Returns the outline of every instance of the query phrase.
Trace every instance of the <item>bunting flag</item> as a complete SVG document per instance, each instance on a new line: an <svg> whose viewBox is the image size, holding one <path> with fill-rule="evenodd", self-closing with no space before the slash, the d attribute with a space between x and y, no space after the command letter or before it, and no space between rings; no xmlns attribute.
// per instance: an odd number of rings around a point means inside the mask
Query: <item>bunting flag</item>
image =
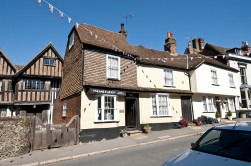
<svg viewBox="0 0 251 166"><path fill-rule="evenodd" d="M41 0L38 0L38 4L41 5Z"/></svg>
<svg viewBox="0 0 251 166"><path fill-rule="evenodd" d="M64 13L59 10L59 13L62 19L63 19L64 15Z"/></svg>
<svg viewBox="0 0 251 166"><path fill-rule="evenodd" d="M49 3L49 8L51 13L53 13L53 6L50 4Z"/></svg>
<svg viewBox="0 0 251 166"><path fill-rule="evenodd" d="M68 22L70 23L71 22L71 18L69 16L68 18Z"/></svg>
<svg viewBox="0 0 251 166"><path fill-rule="evenodd" d="M77 29L79 26L79 24L77 22L76 25Z"/></svg>

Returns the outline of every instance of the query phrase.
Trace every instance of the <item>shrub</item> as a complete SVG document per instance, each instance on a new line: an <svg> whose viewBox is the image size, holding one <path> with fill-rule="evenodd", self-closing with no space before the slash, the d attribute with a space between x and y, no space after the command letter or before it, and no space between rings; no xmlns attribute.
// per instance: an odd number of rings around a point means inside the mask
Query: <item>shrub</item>
<svg viewBox="0 0 251 166"><path fill-rule="evenodd" d="M215 116L216 118L220 118L220 112L218 111L216 111Z"/></svg>
<svg viewBox="0 0 251 166"><path fill-rule="evenodd" d="M152 128L149 124L145 124L144 127L145 130L151 130Z"/></svg>
<svg viewBox="0 0 251 166"><path fill-rule="evenodd" d="M230 110L227 112L227 116L232 116L232 112Z"/></svg>
<svg viewBox="0 0 251 166"><path fill-rule="evenodd" d="M188 125L188 120L184 119L183 119L179 121L179 124L183 127L187 127Z"/></svg>
<svg viewBox="0 0 251 166"><path fill-rule="evenodd" d="M246 112L244 110L240 110L239 112L240 116L241 114L245 114Z"/></svg>

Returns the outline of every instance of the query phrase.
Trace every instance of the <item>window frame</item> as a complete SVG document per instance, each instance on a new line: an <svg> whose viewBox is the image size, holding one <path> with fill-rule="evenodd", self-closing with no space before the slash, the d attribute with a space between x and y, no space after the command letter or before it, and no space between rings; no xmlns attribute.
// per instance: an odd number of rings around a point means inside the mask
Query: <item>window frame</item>
<svg viewBox="0 0 251 166"><path fill-rule="evenodd" d="M235 86L234 79L234 75L231 73L228 74L230 88L234 88Z"/></svg>
<svg viewBox="0 0 251 166"><path fill-rule="evenodd" d="M46 81L42 80L34 79L24 79L23 82L23 89L26 90L46 90Z"/></svg>
<svg viewBox="0 0 251 166"><path fill-rule="evenodd" d="M154 94L151 94L151 117L171 117L172 115L171 104L169 94L163 93L158 93ZM160 100L159 96L165 96L166 98L166 103L167 105L163 107L167 107L166 114L162 114L160 113L160 109L161 105L160 104ZM155 104L155 108L154 110L154 106Z"/></svg>
<svg viewBox="0 0 251 166"><path fill-rule="evenodd" d="M204 112L215 112L215 108L213 98L212 96L202 96L203 111ZM207 109L205 111L205 104L206 106Z"/></svg>
<svg viewBox="0 0 251 166"><path fill-rule="evenodd" d="M247 78L246 71L246 67L244 66L239 66L240 71L240 75L241 79L240 77L241 81L241 84L247 84Z"/></svg>
<svg viewBox="0 0 251 166"><path fill-rule="evenodd" d="M3 81L4 80L0 79L0 92L3 92L2 88L3 90Z"/></svg>
<svg viewBox="0 0 251 166"><path fill-rule="evenodd" d="M62 117L66 117L67 115L67 103L63 103L62 113Z"/></svg>
<svg viewBox="0 0 251 166"><path fill-rule="evenodd" d="M44 57L43 60L43 65L48 66L55 66L56 64L56 59L54 58ZM51 61L53 61L53 64L51 64ZM48 63L44 63L47 62L48 59Z"/></svg>
<svg viewBox="0 0 251 166"><path fill-rule="evenodd" d="M212 85L219 85L218 82L217 70L213 69L210 70L211 75L211 79Z"/></svg>
<svg viewBox="0 0 251 166"><path fill-rule="evenodd" d="M120 80L120 57L112 55L107 54L106 59L106 75L107 79L118 80ZM117 66L113 64L113 66L110 64L113 63L115 62L113 61L114 62L110 61L110 59L117 59ZM114 69L117 73L116 77L113 77L111 73L113 69L114 72Z"/></svg>
<svg viewBox="0 0 251 166"><path fill-rule="evenodd" d="M70 50L74 44L74 31L73 31L70 36L69 39L68 49Z"/></svg>
<svg viewBox="0 0 251 166"><path fill-rule="evenodd" d="M164 86L175 86L174 83L174 77L173 70L171 69L163 69L164 73Z"/></svg>
<svg viewBox="0 0 251 166"><path fill-rule="evenodd" d="M13 91L13 87L12 82L10 79L8 82L8 89L9 91Z"/></svg>
<svg viewBox="0 0 251 166"><path fill-rule="evenodd" d="M94 110L95 116L95 122L98 123L114 122L118 122L119 120L118 103L118 96L114 95L102 94L100 95L95 95L95 112ZM106 112L105 103L105 98L108 97L113 98L113 108L110 109L113 109L113 119L106 118L105 120L105 110ZM100 99L100 104L101 108L99 108L99 97ZM101 111L100 114L100 120L99 117L99 111Z"/></svg>

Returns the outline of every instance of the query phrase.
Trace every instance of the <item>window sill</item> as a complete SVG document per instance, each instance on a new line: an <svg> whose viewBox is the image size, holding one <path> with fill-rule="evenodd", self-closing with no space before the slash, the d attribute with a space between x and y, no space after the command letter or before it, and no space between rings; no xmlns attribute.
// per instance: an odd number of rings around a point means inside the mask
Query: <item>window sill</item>
<svg viewBox="0 0 251 166"><path fill-rule="evenodd" d="M162 118L171 117L173 116L167 115L165 116L152 116L149 118Z"/></svg>
<svg viewBox="0 0 251 166"><path fill-rule="evenodd" d="M107 78L107 80L118 81L120 81L120 79L116 78Z"/></svg>
<svg viewBox="0 0 251 166"><path fill-rule="evenodd" d="M44 66L47 66L56 67L56 65L44 64Z"/></svg>
<svg viewBox="0 0 251 166"><path fill-rule="evenodd" d="M237 88L235 87L229 87L235 89Z"/></svg>
<svg viewBox="0 0 251 166"><path fill-rule="evenodd" d="M176 86L174 85L164 85L164 87L171 87L176 88Z"/></svg>
<svg viewBox="0 0 251 166"><path fill-rule="evenodd" d="M216 113L212 111L210 112L201 112L204 113Z"/></svg>
<svg viewBox="0 0 251 166"><path fill-rule="evenodd" d="M221 86L218 84L212 84L210 85L217 86Z"/></svg>
<svg viewBox="0 0 251 166"><path fill-rule="evenodd" d="M114 121L110 120L112 121L97 121L93 122L96 124L107 123L119 123L119 121Z"/></svg>

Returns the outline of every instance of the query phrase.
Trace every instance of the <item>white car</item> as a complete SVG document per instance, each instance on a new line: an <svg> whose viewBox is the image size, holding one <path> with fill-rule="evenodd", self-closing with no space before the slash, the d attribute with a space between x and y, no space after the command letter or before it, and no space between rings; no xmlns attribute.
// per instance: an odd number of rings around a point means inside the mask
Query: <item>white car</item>
<svg viewBox="0 0 251 166"><path fill-rule="evenodd" d="M164 163L163 166L251 166L251 122L238 122L234 124L229 124L217 126L210 129L200 137L196 143L192 144L191 149L187 150L183 153Z"/></svg>

